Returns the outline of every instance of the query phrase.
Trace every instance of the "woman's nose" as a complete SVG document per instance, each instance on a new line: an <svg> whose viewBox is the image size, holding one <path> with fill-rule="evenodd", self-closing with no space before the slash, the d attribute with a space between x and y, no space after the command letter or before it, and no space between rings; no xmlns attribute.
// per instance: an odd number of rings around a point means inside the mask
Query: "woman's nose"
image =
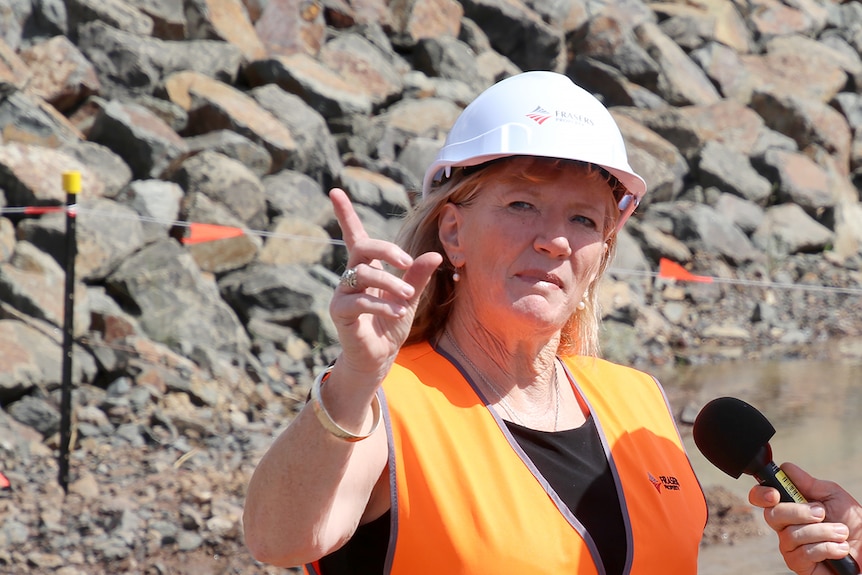
<svg viewBox="0 0 862 575"><path fill-rule="evenodd" d="M534 241L534 246L537 251L544 252L552 257L559 258L569 257L572 253L572 245L567 235L562 232L561 226L548 225L548 227L538 233Z"/></svg>

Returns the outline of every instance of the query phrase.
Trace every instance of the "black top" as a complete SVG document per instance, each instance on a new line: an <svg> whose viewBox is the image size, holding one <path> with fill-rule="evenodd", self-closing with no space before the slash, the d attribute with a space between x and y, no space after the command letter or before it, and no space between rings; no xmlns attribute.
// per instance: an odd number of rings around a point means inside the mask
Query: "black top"
<svg viewBox="0 0 862 575"><path fill-rule="evenodd" d="M584 425L576 429L553 432L536 431L510 422L505 422L514 437L542 475L583 525L594 540L603 561L607 575L622 575L627 553L626 532L615 484L593 419L590 415ZM340 549L321 559L320 565L323 575L379 575L383 572L390 531L390 511L379 518L359 527L353 537Z"/></svg>

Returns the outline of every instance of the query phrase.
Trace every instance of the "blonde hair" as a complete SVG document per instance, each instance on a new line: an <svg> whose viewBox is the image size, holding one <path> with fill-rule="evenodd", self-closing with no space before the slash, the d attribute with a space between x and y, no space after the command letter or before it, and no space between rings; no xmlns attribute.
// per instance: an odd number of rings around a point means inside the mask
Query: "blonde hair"
<svg viewBox="0 0 862 575"><path fill-rule="evenodd" d="M500 177L538 182L548 181L558 177L561 171L571 172L575 176L607 182L616 201L608 200L614 207L604 224L608 248L604 253L597 273L584 298L585 308L571 315L562 329L557 354L562 355L580 355L597 356L600 351L599 338L600 312L596 287L604 275L615 253L616 239L615 227L619 211L615 206L626 190L618 180L599 166L582 162L540 157L517 156L495 160L479 166L453 169L452 175L430 191L407 215L398 238L399 245L413 257L433 250L445 255L439 236L438 222L444 206L448 203L468 205L484 186L499 181ZM452 277L453 267L445 260L443 266L432 277L420 300L406 344L433 341L439 337L447 322L455 299L455 283Z"/></svg>

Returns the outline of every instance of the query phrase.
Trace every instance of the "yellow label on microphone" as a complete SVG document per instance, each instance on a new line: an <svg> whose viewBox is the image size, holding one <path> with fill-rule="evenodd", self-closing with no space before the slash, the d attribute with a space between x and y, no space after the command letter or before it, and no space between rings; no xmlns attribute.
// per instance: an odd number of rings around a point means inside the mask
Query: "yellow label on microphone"
<svg viewBox="0 0 862 575"><path fill-rule="evenodd" d="M787 492L793 499L797 503L806 503L807 501L792 482L780 468L776 474L776 479L780 482Z"/></svg>

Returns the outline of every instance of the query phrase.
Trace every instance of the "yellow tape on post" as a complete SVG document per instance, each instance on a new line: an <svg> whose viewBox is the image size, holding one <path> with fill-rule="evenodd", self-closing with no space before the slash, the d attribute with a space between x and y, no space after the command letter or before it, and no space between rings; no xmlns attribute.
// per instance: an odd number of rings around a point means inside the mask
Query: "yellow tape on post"
<svg viewBox="0 0 862 575"><path fill-rule="evenodd" d="M71 171L67 172L64 172L62 178L63 187L66 192L70 194L78 194L81 190L81 174L77 171Z"/></svg>

